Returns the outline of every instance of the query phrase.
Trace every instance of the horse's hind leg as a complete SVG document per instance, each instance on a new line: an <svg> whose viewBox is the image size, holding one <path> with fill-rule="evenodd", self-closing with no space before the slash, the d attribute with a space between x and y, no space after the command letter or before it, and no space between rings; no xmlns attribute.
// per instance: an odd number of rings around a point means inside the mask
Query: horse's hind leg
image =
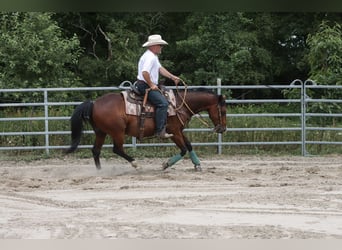
<svg viewBox="0 0 342 250"><path fill-rule="evenodd" d="M95 163L97 169L101 169L100 158L100 156L101 150L105 140L106 134L100 131L96 131L95 134L96 134L96 138L92 149L93 156Z"/></svg>
<svg viewBox="0 0 342 250"><path fill-rule="evenodd" d="M127 161L131 163L132 167L136 168L137 170L138 166L135 160L135 159L125 153L124 150L123 146L124 142L124 135L122 132L123 136L119 136L113 137L112 135L113 141L113 152L121 157L122 157L127 160Z"/></svg>

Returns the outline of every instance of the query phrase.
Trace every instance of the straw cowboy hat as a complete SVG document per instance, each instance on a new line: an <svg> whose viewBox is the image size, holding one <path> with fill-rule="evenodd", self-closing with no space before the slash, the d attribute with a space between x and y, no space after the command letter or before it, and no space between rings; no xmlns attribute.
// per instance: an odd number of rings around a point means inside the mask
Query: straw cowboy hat
<svg viewBox="0 0 342 250"><path fill-rule="evenodd" d="M151 35L148 37L148 41L143 44L142 47L147 47L155 45L168 45L168 43L166 41L162 40L162 39L160 35Z"/></svg>

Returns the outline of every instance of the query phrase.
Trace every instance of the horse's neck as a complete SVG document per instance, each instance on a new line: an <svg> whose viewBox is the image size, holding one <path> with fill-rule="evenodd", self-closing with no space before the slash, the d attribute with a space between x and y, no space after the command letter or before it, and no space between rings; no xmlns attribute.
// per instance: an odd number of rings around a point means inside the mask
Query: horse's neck
<svg viewBox="0 0 342 250"><path fill-rule="evenodd" d="M185 100L187 104L193 113L196 114L206 109L206 107L208 107L212 101L212 100L208 94L207 93L197 92L189 92L191 93L187 93L185 97Z"/></svg>

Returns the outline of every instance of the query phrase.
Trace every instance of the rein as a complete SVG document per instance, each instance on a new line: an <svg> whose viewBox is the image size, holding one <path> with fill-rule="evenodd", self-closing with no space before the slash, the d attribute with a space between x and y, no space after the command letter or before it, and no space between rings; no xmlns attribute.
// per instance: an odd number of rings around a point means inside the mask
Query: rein
<svg viewBox="0 0 342 250"><path fill-rule="evenodd" d="M182 97L179 92L178 85L176 85L176 89L179 97L180 96L182 100L182 101L181 105L179 107L175 107L175 108L177 115L178 118L182 125L184 126L185 124L178 114L178 112L177 111L181 109L184 105L192 114L192 115L196 115L192 109L190 108L185 99L185 98L187 94L188 86L181 78L180 80L183 84L185 87L184 94ZM198 114L198 116L196 116L202 123L203 124L209 128L210 126L204 119L201 115L202 114Z"/></svg>

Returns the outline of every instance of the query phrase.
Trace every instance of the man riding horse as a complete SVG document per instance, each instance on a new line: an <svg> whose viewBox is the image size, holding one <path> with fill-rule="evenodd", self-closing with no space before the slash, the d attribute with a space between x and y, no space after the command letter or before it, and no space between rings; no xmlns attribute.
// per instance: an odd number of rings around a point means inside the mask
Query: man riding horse
<svg viewBox="0 0 342 250"><path fill-rule="evenodd" d="M148 48L140 59L139 64L138 79L136 87L141 94L147 94L149 102L155 105L155 120L151 119L146 119L142 138L152 136L156 134L159 138L170 138L177 146L181 151L163 163L163 170L167 169L183 158L188 151L196 171L201 171L200 162L190 142L184 134L183 131L193 115L206 111L210 119L214 125L213 131L219 133L226 131L226 105L225 96L216 94L211 91L205 91L200 88L196 90L186 91L177 91L175 103L178 104L175 115L167 117L168 102L159 89L158 84L159 73L164 76L172 79L177 86L180 78L173 75L160 64L158 56L161 52L162 46L168 44L158 35L151 35L143 46ZM123 93L111 92L99 97L94 101L87 100L76 107L71 117L71 144L66 153L74 152L77 148L81 140L84 122L90 123L96 136L92 150L94 160L97 169L101 169L100 158L101 150L107 135L111 136L113 143L113 152L130 162L133 167L137 168L138 166L134 158L127 154L124 149L125 135L137 137L141 136L141 128L138 115L127 114Z"/></svg>
<svg viewBox="0 0 342 250"><path fill-rule="evenodd" d="M180 78L170 73L167 69L163 67L159 61L158 55L161 53L163 46L169 44L162 39L160 35L150 35L147 42L146 42L141 46L147 48L143 55L140 57L138 65L138 71L137 82L136 86L140 93L144 95L148 89L147 98L148 101L155 106L155 118L156 128L155 135L160 138L165 139L172 137L173 135L166 132L167 111L168 107L168 102L164 95L159 91L158 85L159 73L165 77L172 79L176 85L180 82Z"/></svg>

